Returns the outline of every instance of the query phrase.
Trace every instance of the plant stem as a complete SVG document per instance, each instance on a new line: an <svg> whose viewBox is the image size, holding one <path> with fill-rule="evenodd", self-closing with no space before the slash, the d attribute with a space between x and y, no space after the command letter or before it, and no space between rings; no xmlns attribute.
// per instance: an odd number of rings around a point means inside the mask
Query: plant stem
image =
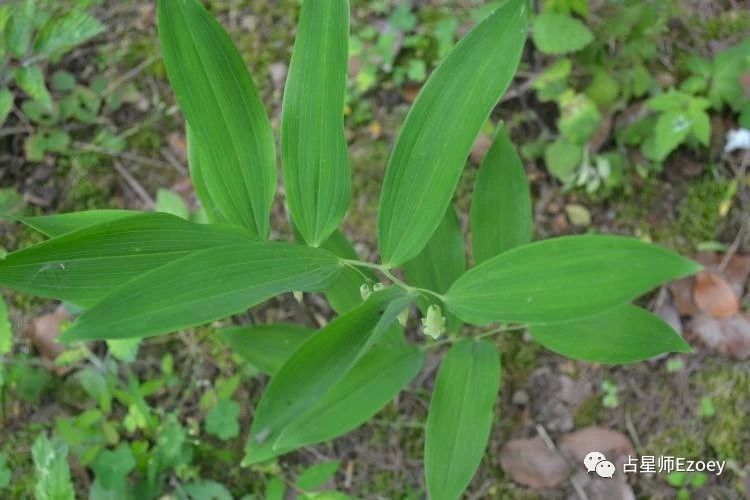
<svg viewBox="0 0 750 500"><path fill-rule="evenodd" d="M497 328L482 333L478 335L469 337L463 336L455 336L446 338L442 340L422 345L420 348L424 351L445 345L454 343L464 338L482 339L496 334L514 331L522 330L526 328L526 325L504 325Z"/></svg>
<svg viewBox="0 0 750 500"><path fill-rule="evenodd" d="M412 286L403 281L391 272L390 268L382 265L353 259L342 259L343 263L356 270L357 267L363 267L375 270L383 275L390 280L393 284L411 292L416 292L425 295L429 295L445 303L445 296L431 290ZM365 277L364 275L360 272Z"/></svg>

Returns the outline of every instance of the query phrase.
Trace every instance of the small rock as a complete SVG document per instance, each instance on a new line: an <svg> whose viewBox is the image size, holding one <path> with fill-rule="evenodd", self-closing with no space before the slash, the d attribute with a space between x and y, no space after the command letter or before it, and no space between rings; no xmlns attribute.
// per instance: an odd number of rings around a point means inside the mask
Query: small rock
<svg viewBox="0 0 750 500"><path fill-rule="evenodd" d="M525 406L529 401L529 396L527 392L523 390L518 390L513 393L512 398L512 404L519 406Z"/></svg>
<svg viewBox="0 0 750 500"><path fill-rule="evenodd" d="M593 389L591 383L587 381L575 381L568 376L562 375L560 378L561 387L559 395L561 400L571 406L576 407L592 394Z"/></svg>
<svg viewBox="0 0 750 500"><path fill-rule="evenodd" d="M540 489L555 487L567 479L572 471L570 466L560 452L549 448L545 443L542 438L537 436L529 439L514 439L506 443L500 451L500 463L502 468L510 477L514 481L528 487Z"/></svg>
<svg viewBox="0 0 750 500"><path fill-rule="evenodd" d="M591 225L592 219L591 214L587 208L582 205L578 204L567 204L565 208L566 213L571 223L577 226L583 227L587 227Z"/></svg>
<svg viewBox="0 0 750 500"><path fill-rule="evenodd" d="M277 62L270 65L270 72L271 78L274 88L279 89L283 88L285 81L288 69L287 64L282 62Z"/></svg>

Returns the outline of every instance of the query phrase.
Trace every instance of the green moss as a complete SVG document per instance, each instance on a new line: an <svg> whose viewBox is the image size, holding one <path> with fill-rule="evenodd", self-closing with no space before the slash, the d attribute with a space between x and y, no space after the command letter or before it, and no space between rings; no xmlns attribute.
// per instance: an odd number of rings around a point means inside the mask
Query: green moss
<svg viewBox="0 0 750 500"><path fill-rule="evenodd" d="M4 432L2 445L0 452L6 457L6 465L12 470L12 479L7 489L0 491L1 498L30 498L29 493L33 491L36 483L35 473L30 451L33 441L41 430L38 424L32 424L25 427L20 427L10 432Z"/></svg>
<svg viewBox="0 0 750 500"><path fill-rule="evenodd" d="M750 24L750 13L746 12L741 9L728 9L723 11L717 16L706 21L703 27L705 40L710 41L719 40L732 37L746 35L748 27Z"/></svg>
<svg viewBox="0 0 750 500"><path fill-rule="evenodd" d="M747 417L749 409L747 399L738 396L750 394L750 370L736 366L722 364L715 370L704 370L700 383L705 394L710 394L716 410L715 416L708 421L708 427L705 433L708 443L718 457L725 459L743 460L750 455L750 421Z"/></svg>
<svg viewBox="0 0 750 500"><path fill-rule="evenodd" d="M676 425L669 425L660 432L651 437L645 445L645 454L655 456L659 455L692 458L702 457L706 456L706 443L701 439L704 435L704 431L698 423L690 420L682 422L676 419L671 420Z"/></svg>
<svg viewBox="0 0 750 500"><path fill-rule="evenodd" d="M529 378L532 372L537 366L537 360L543 349L540 344L533 342L527 342L522 339L520 335L510 333L500 336L498 340L500 352L503 352L503 381L513 387L521 387L525 385Z"/></svg>
<svg viewBox="0 0 750 500"><path fill-rule="evenodd" d="M72 165L68 174L68 189L65 201L62 205L60 212L99 209L112 207L111 193L108 185L105 184L106 180L100 175L98 175L90 169L75 164Z"/></svg>
<svg viewBox="0 0 750 500"><path fill-rule="evenodd" d="M576 428L581 428L597 424L598 423L603 410L602 398L597 395L593 395L584 400L576 410L574 414L574 420Z"/></svg>
<svg viewBox="0 0 750 500"><path fill-rule="evenodd" d="M720 205L726 196L727 183L707 178L690 186L679 208L679 219L677 223L678 232L686 239L691 246L704 241L710 241L715 239L721 225Z"/></svg>

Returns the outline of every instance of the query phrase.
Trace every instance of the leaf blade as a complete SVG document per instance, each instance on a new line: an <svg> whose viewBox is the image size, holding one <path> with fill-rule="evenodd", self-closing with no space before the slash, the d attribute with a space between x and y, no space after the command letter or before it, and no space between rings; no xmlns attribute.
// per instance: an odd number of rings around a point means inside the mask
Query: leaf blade
<svg viewBox="0 0 750 500"><path fill-rule="evenodd" d="M102 223L140 214L140 212L127 210L94 210L37 216L13 216L12 218L41 233L49 237L55 237L87 227Z"/></svg>
<svg viewBox="0 0 750 500"><path fill-rule="evenodd" d="M217 331L218 335L233 351L244 359L250 362L260 370L267 374L274 375L296 349L313 333L312 329L295 324L281 323L272 324L256 325L240 327L224 328Z"/></svg>
<svg viewBox="0 0 750 500"><path fill-rule="evenodd" d="M131 338L153 336L207 323L238 313L278 294L294 290L319 291L326 288L335 277L340 267L339 259L326 251L287 243L249 242L195 252L134 278L108 294L92 308L85 311L75 323L60 337L63 341Z"/></svg>
<svg viewBox="0 0 750 500"><path fill-rule="evenodd" d="M0 263L0 284L21 292L43 297L68 301L83 306L92 305L109 292L132 278L196 251L223 245L237 244L255 240L249 232L239 227L195 224L167 214L145 213L108 221L65 234L25 249L10 253Z"/></svg>
<svg viewBox="0 0 750 500"><path fill-rule="evenodd" d="M524 167L510 140L507 130L504 125L500 124L493 142L481 166L474 188L470 212L472 245L474 260L477 264L517 246L530 243L532 235L532 213L530 191Z"/></svg>
<svg viewBox="0 0 750 500"><path fill-rule="evenodd" d="M564 54L581 50L593 40L593 35L586 25L572 16L546 11L536 17L533 24L533 39L536 46L543 54Z"/></svg>
<svg viewBox="0 0 750 500"><path fill-rule="evenodd" d="M404 302L414 299L400 288L390 287L373 294L359 306L339 317L314 334L296 350L274 377L258 405L250 433L244 463L253 463L267 458L285 447L276 443L287 433L293 432L300 425L304 423L304 414L314 408L317 402L343 379L356 363L386 331L397 315L405 307Z"/></svg>
<svg viewBox="0 0 750 500"><path fill-rule="evenodd" d="M630 301L654 287L665 282L693 274L701 269L699 265L667 250L635 239L615 236L587 235L554 238L521 246L492 258L471 269L456 281L446 295L446 306L463 321L474 324L485 324L495 321L529 323L564 321L574 318L590 316Z"/></svg>
<svg viewBox="0 0 750 500"><path fill-rule="evenodd" d="M404 271L409 284L440 293L446 292L457 278L464 273L466 269L465 242L459 221L453 206L449 206L445 216L427 244L422 250L418 256L404 264ZM456 331L461 325L460 321L453 315L448 313L446 318L449 331ZM429 303L426 299L422 298L416 301L422 311L426 313Z"/></svg>
<svg viewBox="0 0 750 500"><path fill-rule="evenodd" d="M492 426L494 402L500 386L500 358L495 345L487 341L477 341L466 339L454 344L441 364L429 410L426 429L425 452L425 473L430 498L437 500L458 498L471 480L482 458Z"/></svg>
<svg viewBox="0 0 750 500"><path fill-rule="evenodd" d="M477 134L513 77L525 41L526 23L526 1L510 0L501 6L468 34L438 67L422 89L407 117L389 160L382 189L377 224L378 242L383 262L388 266L397 266L417 255L439 224L449 204L469 152Z"/></svg>
<svg viewBox="0 0 750 500"><path fill-rule="evenodd" d="M264 240L268 235L270 210L276 185L274 141L268 116L261 102L254 84L239 53L224 30L196 0L159 0L158 5L159 38L168 75L180 106L201 150L201 173L211 198L229 222L245 226Z"/></svg>
<svg viewBox="0 0 750 500"><path fill-rule="evenodd" d="M546 348L569 358L596 363L621 364L642 361L667 352L691 352L690 346L671 327L658 317L645 310L628 304L596 316L576 321L535 325L531 329L532 337Z"/></svg>
<svg viewBox="0 0 750 500"><path fill-rule="evenodd" d="M303 2L283 100L281 130L282 163L287 202L293 223L309 246L320 246L339 225L348 207L351 189L348 153L344 130L344 106L348 57L349 17L349 0L332 0L323 2Z"/></svg>

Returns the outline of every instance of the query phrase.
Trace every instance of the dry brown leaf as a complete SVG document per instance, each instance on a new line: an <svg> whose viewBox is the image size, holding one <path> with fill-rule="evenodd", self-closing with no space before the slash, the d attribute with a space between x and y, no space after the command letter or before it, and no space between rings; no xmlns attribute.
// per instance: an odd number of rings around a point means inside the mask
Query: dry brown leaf
<svg viewBox="0 0 750 500"><path fill-rule="evenodd" d="M678 333L682 336L683 334L683 325L678 311L674 304L670 301L664 301L655 308L654 313L662 319L674 329Z"/></svg>
<svg viewBox="0 0 750 500"><path fill-rule="evenodd" d="M701 312L700 311L693 301L693 278L683 278L669 284L669 291L672 292L672 299L676 308L680 316L693 316Z"/></svg>
<svg viewBox="0 0 750 500"><path fill-rule="evenodd" d="M64 306L60 305L53 313L46 314L33 319L27 331L28 336L43 358L53 360L66 349L66 348L55 340L60 333L60 324L64 321L68 319L70 315Z"/></svg>
<svg viewBox="0 0 750 500"><path fill-rule="evenodd" d="M598 153L599 151L609 138L612 126L612 113L606 113L600 122L599 126L593 135L589 140L588 147L589 145L589 150L592 155Z"/></svg>
<svg viewBox="0 0 750 500"><path fill-rule="evenodd" d="M187 161L187 144L186 140L185 135L179 132L170 132L166 137L167 143L171 152L183 163Z"/></svg>
<svg viewBox="0 0 750 500"><path fill-rule="evenodd" d="M421 89L421 85L411 84L406 84L401 89L402 95L405 101L410 104L414 102Z"/></svg>
<svg viewBox="0 0 750 500"><path fill-rule="evenodd" d="M635 451L628 437L621 432L600 427L590 426L562 436L561 450L583 466L583 459L590 451L597 451L603 454L609 460L617 465L617 470L621 470L621 465L626 461L628 456L635 456Z"/></svg>
<svg viewBox="0 0 750 500"><path fill-rule="evenodd" d="M739 299L730 285L719 275L712 272L704 271L696 276L693 291L693 297L696 305L701 311L717 318L728 318L739 312Z"/></svg>
<svg viewBox="0 0 750 500"><path fill-rule="evenodd" d="M507 442L500 451L500 463L503 470L516 482L525 486L538 489L553 488L567 479L572 472L570 465L559 451L551 449L546 445L542 438L537 436L529 439L514 439Z"/></svg>
<svg viewBox="0 0 750 500"><path fill-rule="evenodd" d="M691 332L708 347L720 353L735 359L742 360L750 359L750 314L741 314L725 319L720 319L704 314L695 317L689 325Z"/></svg>

